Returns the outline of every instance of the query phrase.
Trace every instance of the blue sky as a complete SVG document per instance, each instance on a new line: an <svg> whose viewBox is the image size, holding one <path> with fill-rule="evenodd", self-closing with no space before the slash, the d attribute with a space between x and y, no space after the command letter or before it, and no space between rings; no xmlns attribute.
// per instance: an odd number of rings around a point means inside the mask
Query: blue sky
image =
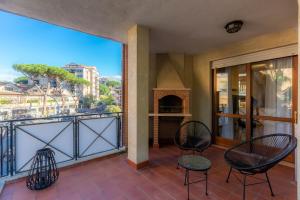
<svg viewBox="0 0 300 200"><path fill-rule="evenodd" d="M121 76L122 44L118 42L80 32L31 19L0 11L0 81L6 80L10 81L21 75L14 71L11 66L14 64L19 64L24 63L28 64L33 63L45 64L53 66L61 66L73 62L85 65L96 66L101 76Z"/></svg>

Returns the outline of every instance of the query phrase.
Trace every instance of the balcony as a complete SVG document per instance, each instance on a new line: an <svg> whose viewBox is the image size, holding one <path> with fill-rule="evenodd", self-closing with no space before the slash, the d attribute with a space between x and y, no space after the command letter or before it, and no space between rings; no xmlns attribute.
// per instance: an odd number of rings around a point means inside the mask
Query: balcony
<svg viewBox="0 0 300 200"><path fill-rule="evenodd" d="M26 1L0 1L0 9L6 11L97 36L113 39L122 43L122 108L123 113L112 114L71 116L15 121L0 121L0 132L2 136L0 142L0 177L6 184L1 194L0 199L144 199L187 199L187 187L183 185L185 173L183 169L176 169L177 159L182 153L168 142L174 143L174 134L182 123L192 120L203 122L212 133L212 145L202 154L213 163L208 173L208 196L205 195L204 183L192 184L190 190L192 199L233 200L242 198L244 186L237 180L242 178L239 173L234 173L229 183L225 182L229 168L224 160L224 150L254 137L278 133L284 133L300 139L299 107L300 77L298 50L299 52L299 5L294 1L287 2L276 0L267 3L258 0L248 1L212 1L208 4L203 1L157 1L133 0L129 3L125 1L77 1L63 0L45 4L43 1L30 0ZM300 147L285 157L283 161L272 168L269 175L276 196L272 198L267 184L249 186L246 190L246 199L261 200L267 199L278 200L289 200L300 199L299 181L300 177ZM33 156L36 150L45 147L53 148L60 171L60 177L52 187L41 191L31 191L26 188L24 178L27 174ZM191 173L191 180L201 178L199 173ZM256 179L248 177L247 184L256 183ZM233 25L231 31L226 28L229 24ZM259 173L255 178L262 178ZM163 99L164 96L175 97Z"/></svg>
<svg viewBox="0 0 300 200"><path fill-rule="evenodd" d="M1 200L34 199L38 200L43 199L98 199L120 200L125 199L162 200L187 199L187 193L186 186L183 185L184 179L184 171L181 169L176 169L177 159L180 152L175 146L168 146L163 148L150 150L150 165L143 169L136 171L127 164L127 157L126 153L116 154L112 157L100 160L89 161L75 166L61 169L58 181L50 188L40 191L31 191L26 188L24 179L9 184L5 187L0 198ZM213 165L209 172L208 179L208 190L209 196L205 196L205 188L204 183L198 183L191 185L191 199L206 199L233 200L242 198L242 186L233 176L229 183L224 182L228 171L228 167L224 161L223 156L224 150L214 147L210 147L203 155L211 160ZM278 165L270 171L270 176L275 193L275 197L271 198L267 184L251 186L247 188L247 199L255 199L292 200L296 199L296 185L294 181L294 169L289 167ZM201 174L193 173L192 178L198 178ZM256 181L249 178L249 182Z"/></svg>

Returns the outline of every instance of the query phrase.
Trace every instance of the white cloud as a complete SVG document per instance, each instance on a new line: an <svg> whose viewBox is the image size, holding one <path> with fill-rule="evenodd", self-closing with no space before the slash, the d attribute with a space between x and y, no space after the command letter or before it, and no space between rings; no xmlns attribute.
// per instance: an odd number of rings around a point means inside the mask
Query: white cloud
<svg viewBox="0 0 300 200"><path fill-rule="evenodd" d="M10 68L0 68L0 81L12 81L16 78L20 76L22 75L20 73L15 71L14 69Z"/></svg>
<svg viewBox="0 0 300 200"><path fill-rule="evenodd" d="M110 76L102 76L102 77L112 80L121 80L122 78L122 76L120 75L114 75Z"/></svg>

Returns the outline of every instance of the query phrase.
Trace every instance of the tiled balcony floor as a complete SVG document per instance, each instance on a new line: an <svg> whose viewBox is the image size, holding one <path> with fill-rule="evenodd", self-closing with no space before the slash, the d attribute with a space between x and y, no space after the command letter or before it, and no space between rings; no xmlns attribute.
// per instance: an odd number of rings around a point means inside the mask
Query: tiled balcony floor
<svg viewBox="0 0 300 200"><path fill-rule="evenodd" d="M42 191L31 191L26 188L24 180L14 183L6 185L0 199L3 200L18 199L22 200L39 199L53 200L58 199L63 200L76 200L80 199L89 200L93 199L98 200L125 200L134 200L138 199L143 200L162 200L187 199L187 192L186 188L183 184L184 176L183 170L176 169L176 162L179 152L174 146L157 149L151 149L150 158L150 166L142 170L136 171L126 164L126 153L109 159L89 162L86 164L67 169L61 170L59 180L51 187ZM233 175L228 185L225 180L228 171L228 167L223 159L223 150L212 147L203 154L212 161L212 167L209 172L209 177L208 190L209 194L206 198L204 190L204 182L196 183L190 186L191 199L212 199L229 200L242 199L242 186ZM270 178L276 196L271 198L267 184L251 186L247 187L247 199L263 200L267 199L278 200L292 200L296 199L296 186L293 180L294 169L282 166L277 166L270 171ZM191 173L190 178L200 177L199 173Z"/></svg>

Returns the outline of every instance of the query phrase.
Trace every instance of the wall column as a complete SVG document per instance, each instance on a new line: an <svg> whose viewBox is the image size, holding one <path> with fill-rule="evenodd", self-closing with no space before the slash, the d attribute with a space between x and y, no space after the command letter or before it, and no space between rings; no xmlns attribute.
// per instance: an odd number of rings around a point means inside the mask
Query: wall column
<svg viewBox="0 0 300 200"><path fill-rule="evenodd" d="M148 164L149 154L149 131L148 127L149 121L148 115L149 109L149 39L149 29L138 25L136 25L129 29L128 34L128 163L136 169L141 168Z"/></svg>
<svg viewBox="0 0 300 200"><path fill-rule="evenodd" d="M300 127L299 120L300 114L299 116L300 102L300 73L299 64L298 67L298 100L297 98L298 104L298 115L297 113L298 122L295 126L295 135L297 139L297 146L295 155L295 170L297 185L297 199L300 199ZM299 54L300 50L299 43L300 45L300 15L299 11L300 5L300 0L298 0L298 63L300 63L300 58Z"/></svg>

